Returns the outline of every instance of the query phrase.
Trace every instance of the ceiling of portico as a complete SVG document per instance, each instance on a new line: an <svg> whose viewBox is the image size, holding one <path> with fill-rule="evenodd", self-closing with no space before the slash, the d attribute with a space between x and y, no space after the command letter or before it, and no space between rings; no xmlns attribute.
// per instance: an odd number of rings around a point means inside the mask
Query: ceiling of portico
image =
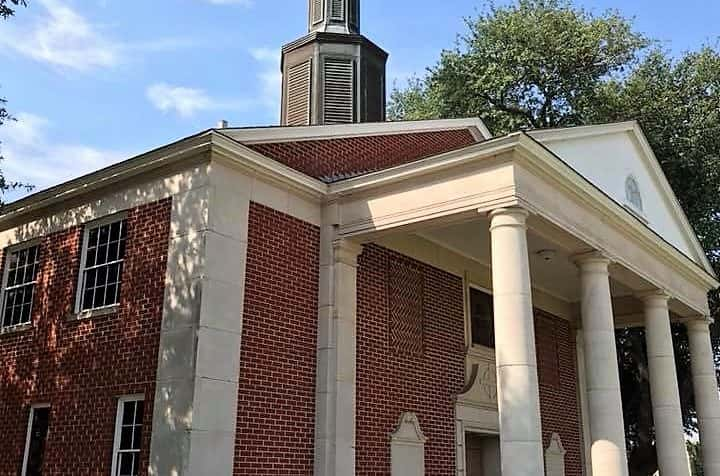
<svg viewBox="0 0 720 476"><path fill-rule="evenodd" d="M531 221L528 233L528 246L533 287L570 303L579 301L580 289L577 268L570 257L576 254L590 250L583 243L568 236L561 236L558 231ZM489 267L491 260L489 222L485 218L424 231L418 234L424 238ZM631 289L614 279L611 279L611 290L614 297L620 297L632 295Z"/></svg>

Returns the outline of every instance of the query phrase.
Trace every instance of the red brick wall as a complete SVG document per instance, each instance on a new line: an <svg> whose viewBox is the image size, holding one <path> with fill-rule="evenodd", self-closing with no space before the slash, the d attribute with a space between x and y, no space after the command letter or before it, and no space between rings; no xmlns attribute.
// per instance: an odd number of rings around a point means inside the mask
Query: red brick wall
<svg viewBox="0 0 720 476"><path fill-rule="evenodd" d="M391 348L389 332L388 279L389 263L404 259L395 253L374 245L368 245L360 256L358 272L357 454L356 475L388 475L390 471L390 457L389 434L394 431L401 413L407 411L417 412L423 432L428 439L426 446L426 474L431 475L454 475L455 461L455 397L464 386L464 345L463 288L461 279L431 267L408 259L414 269L421 270L424 282L423 317L423 351L419 354L412 352L398 352Z"/></svg>
<svg viewBox="0 0 720 476"><path fill-rule="evenodd" d="M356 137L332 139L259 144L250 144L249 147L288 166L313 177L332 182L347 177L372 172L415 161L474 144L476 141L468 129Z"/></svg>
<svg viewBox="0 0 720 476"><path fill-rule="evenodd" d="M455 470L455 398L464 385L464 319L462 279L375 245L367 245L359 259L358 283L357 450L357 475L388 475L390 471L390 455L389 434L393 431L402 412L412 411L418 414L422 430L427 438L425 463L427 475L452 475ZM544 446L548 445L552 432L559 433L567 451L566 468L568 476L581 476L581 428L577 397L574 335L566 321L537 312L536 327L540 369L540 388ZM423 320L421 353L412 352L392 346L392 307L407 308L407 302L390 306L388 293L394 288L387 280L396 275L403 261L409 264L407 269L412 273L419 269L424 281L422 302Z"/></svg>
<svg viewBox="0 0 720 476"><path fill-rule="evenodd" d="M32 315L32 328L26 331L0 336L0 433L3 441L0 453L0 475L17 475L21 468L27 429L29 404L50 403L51 411L43 475L91 474L110 474L117 396L129 394L145 394L145 405L143 445L143 468L147 466L163 299L169 229L170 201L166 200L130 210L127 217L128 228L126 256L120 305L117 313L80 321L67 320L73 311L78 274L82 229L77 227L43 236L40 247L40 269Z"/></svg>
<svg viewBox="0 0 720 476"><path fill-rule="evenodd" d="M249 219L249 237L242 341L234 475L312 475L314 443L316 347L319 265L319 228L260 205L251 203Z"/></svg>
<svg viewBox="0 0 720 476"><path fill-rule="evenodd" d="M544 448L548 446L552 433L558 433L566 451L566 476L582 476L582 453L583 449L582 428L578 397L576 348L575 333L568 321L537 311L535 320L540 390L541 416Z"/></svg>

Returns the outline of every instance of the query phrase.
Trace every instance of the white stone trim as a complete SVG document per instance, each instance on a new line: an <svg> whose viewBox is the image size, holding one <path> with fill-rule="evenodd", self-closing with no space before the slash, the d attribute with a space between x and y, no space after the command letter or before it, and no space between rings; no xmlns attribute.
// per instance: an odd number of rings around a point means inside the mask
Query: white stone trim
<svg viewBox="0 0 720 476"><path fill-rule="evenodd" d="M396 429L390 434L391 466L391 476L424 476L425 472L425 455L424 446L427 440L422 431L420 425L419 420L416 414L412 412L404 412L400 416Z"/></svg>
<svg viewBox="0 0 720 476"><path fill-rule="evenodd" d="M564 448L559 434L553 433L548 446L545 450L545 476L565 476L565 459L566 451Z"/></svg>
<svg viewBox="0 0 720 476"><path fill-rule="evenodd" d="M367 123L312 126L282 127L232 128L223 129L224 133L236 140L247 144L330 139L364 136L372 136L424 132L445 131L455 129L468 129L478 137L486 140L492 137L488 129L479 118L470 118L466 119L450 119Z"/></svg>
<svg viewBox="0 0 720 476"><path fill-rule="evenodd" d="M363 248L350 240L336 239L334 207L330 205L326 209L320 236L320 279L317 342L317 371L314 472L315 476L355 476L356 389L356 354L357 258Z"/></svg>

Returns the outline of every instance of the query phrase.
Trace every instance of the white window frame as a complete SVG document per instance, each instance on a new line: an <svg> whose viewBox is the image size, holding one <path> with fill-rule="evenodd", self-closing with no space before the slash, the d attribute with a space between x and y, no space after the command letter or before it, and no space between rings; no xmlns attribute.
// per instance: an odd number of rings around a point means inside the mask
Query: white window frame
<svg viewBox="0 0 720 476"><path fill-rule="evenodd" d="M41 240L35 239L33 240L12 245L5 248L3 255L3 266L2 287L0 291L0 332L5 332L32 324L32 310L35 300L35 287L33 290L33 296L31 301L30 322L5 327L3 326L5 310L5 300L9 275L9 263L10 255L15 252L24 249L28 249L38 245L38 268L41 264L39 256L41 251L39 247ZM32 282L33 286L37 286L38 280L36 275L36 279ZM26 282L23 286L30 284Z"/></svg>
<svg viewBox="0 0 720 476"><path fill-rule="evenodd" d="M84 290L84 276L86 269L86 263L87 251L89 243L89 234L91 229L127 219L127 214L123 212L107 216L100 219L88 222L83 225L83 233L81 249L80 264L76 287L75 308L75 313L80 314L91 313L95 311L110 309L117 307L119 303L82 310L82 302ZM122 285L122 274L119 281L121 287ZM125 257L123 257L123 264L125 261Z"/></svg>
<svg viewBox="0 0 720 476"><path fill-rule="evenodd" d="M117 406L116 415L113 448L112 456L111 475L115 476L119 468L117 467L118 457L121 450L120 449L122 426L123 412L125 403L130 402L145 401L144 394L136 394L132 395L127 395L119 397ZM143 427L143 432L146 430Z"/></svg>
<svg viewBox="0 0 720 476"><path fill-rule="evenodd" d="M52 406L48 403L43 403L39 404L35 404L31 406L28 419L28 423L26 433L26 439L21 476L26 476L30 445L33 419L35 410L38 409L49 408ZM49 428L48 430L48 436L49 434Z"/></svg>

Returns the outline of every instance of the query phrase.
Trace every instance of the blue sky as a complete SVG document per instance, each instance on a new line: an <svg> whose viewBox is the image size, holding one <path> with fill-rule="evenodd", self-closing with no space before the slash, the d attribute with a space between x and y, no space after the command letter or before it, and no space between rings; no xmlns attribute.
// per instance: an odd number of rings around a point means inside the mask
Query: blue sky
<svg viewBox="0 0 720 476"><path fill-rule="evenodd" d="M306 32L306 0L29 0L30 6L9 21L0 23L0 94L10 99L9 108L19 120L0 128L0 139L6 160L2 166L9 178L29 181L42 189L214 125L220 119L228 119L232 125L277 124L279 115L279 47ZM476 11L482 0L447 0L443 2L424 0L362 0L363 33L390 52L389 81L400 81L434 63L442 49L451 46L457 33L463 30L462 18ZM578 0L580 4L596 12L615 7L628 16L635 16L638 29L662 41L675 54L718 40L720 17L720 1L704 0Z"/></svg>

